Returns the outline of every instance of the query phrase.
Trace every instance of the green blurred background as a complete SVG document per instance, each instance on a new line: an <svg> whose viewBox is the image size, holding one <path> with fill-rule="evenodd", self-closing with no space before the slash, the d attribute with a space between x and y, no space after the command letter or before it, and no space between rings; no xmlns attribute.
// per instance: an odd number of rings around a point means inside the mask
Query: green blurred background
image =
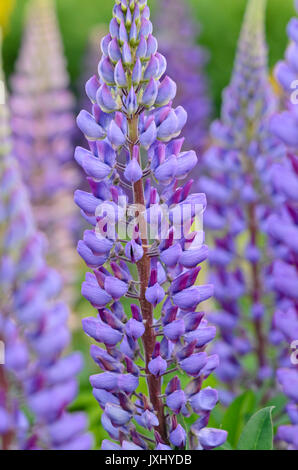
<svg viewBox="0 0 298 470"><path fill-rule="evenodd" d="M215 110L219 111L221 92L228 83L232 68L236 44L242 21L246 0L189 0L196 18L202 26L202 32L199 42L209 50L211 56L208 71L210 82L210 90L215 103ZM75 84L80 73L80 69L90 30L99 23L109 22L114 0L57 0L58 12L72 83ZM268 0L267 29L267 36L269 48L269 57L270 69L282 57L287 41L285 30L287 22L294 13L293 0ZM12 72L20 43L24 10L29 0L15 0L15 7L12 14L11 21L5 40L4 50L5 70L8 75ZM150 5L155 12L158 8L158 0L149 0ZM0 1L8 4L11 0L0 0ZM177 31L177 41L179 36Z"/></svg>

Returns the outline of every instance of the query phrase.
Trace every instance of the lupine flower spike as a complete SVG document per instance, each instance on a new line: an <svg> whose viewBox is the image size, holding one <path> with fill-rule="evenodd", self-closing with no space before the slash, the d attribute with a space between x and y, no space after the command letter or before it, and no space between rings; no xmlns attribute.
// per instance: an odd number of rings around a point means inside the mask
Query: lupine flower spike
<svg viewBox="0 0 298 470"><path fill-rule="evenodd" d="M210 317L220 328L221 337L213 350L220 354L221 363L217 376L230 387L224 394L227 402L232 398L233 381L238 380L242 377L241 357L250 352L255 352L258 365L257 375L260 382L271 374L267 359L266 346L266 333L264 322L266 311L264 302L265 290L267 254L264 248L264 222L268 214L268 210L272 204L269 181L269 171L272 163L284 150L269 131L269 119L275 109L275 100L268 80L267 63L267 52L264 35L264 26L265 0L249 0L240 39L231 83L224 93L221 119L211 125L211 135L215 144L204 154L204 164L209 176L200 178L200 187L207 195L210 204L205 217L205 225L214 233L214 247L210 254L210 261L213 268L211 279L215 286L215 295L220 311ZM254 338L249 338L244 327L240 299L245 295L249 302L249 319L254 329Z"/></svg>
<svg viewBox="0 0 298 470"><path fill-rule="evenodd" d="M287 156L281 164L277 164L274 168L272 182L279 200L279 205L277 211L268 221L268 232L275 244L276 259L273 269L273 286L276 292L278 302L274 318L274 334L276 342L281 342L286 345L286 352L281 358L280 367L277 372L277 378L285 394L289 399L287 409L292 425L279 426L277 438L287 443L289 449L298 450L298 371L297 367L298 361L297 351L298 329L298 274L298 125L296 93L292 85L298 78L298 74L296 60L298 44L298 18L294 17L290 22L287 29L290 43L287 49L285 61L278 64L276 68L276 77L284 90L285 94L287 109L280 114L273 117L271 124L272 131L287 145ZM292 356L290 351L288 345L292 346ZM298 11L298 5L296 1L296 11Z"/></svg>
<svg viewBox="0 0 298 470"><path fill-rule="evenodd" d="M212 107L208 94L208 89L207 82L204 70L208 60L208 55L206 50L196 44L196 41L200 27L192 19L191 12L183 0L161 0L156 16L157 35L160 51L167 59L167 72L170 76L174 77L177 84L177 92L176 101L185 108L188 114L188 119L184 129L185 144L196 151L199 159L206 146ZM179 41L177 37L177 31L179 31ZM198 177L197 173L194 174Z"/></svg>
<svg viewBox="0 0 298 470"><path fill-rule="evenodd" d="M68 311L65 303L54 301L61 288L61 280L57 273L47 266L44 257L44 236L36 231L27 192L22 182L17 161L12 153L11 147L8 110L6 104L0 104L0 111L0 215L0 339L5 345L5 365L0 365L0 448L5 449L72 449L83 450L92 448L92 438L86 431L87 420L84 413L68 413L67 408L77 395L77 382L75 377L82 367L82 359L80 354L76 353L63 357L62 355L70 340L70 333L67 325ZM30 410L30 421L25 417L24 410ZM0 79L3 84L2 70L0 71Z"/></svg>
<svg viewBox="0 0 298 470"><path fill-rule="evenodd" d="M62 273L65 281L71 286L74 280L76 258L75 257L73 233L77 223L75 209L71 196L71 189L78 179L77 171L72 162L73 147L72 140L75 130L74 107L74 99L68 88L69 82L53 0L31 0L28 6L26 25L21 50L12 81L12 97L11 102L15 149L25 183L29 189L35 217L39 228L51 239L48 255L49 262ZM63 291L63 296L70 301L74 300L72 289Z"/></svg>
<svg viewBox="0 0 298 470"><path fill-rule="evenodd" d="M116 0L109 33L101 42L103 55L98 66L99 75L91 78L86 85L86 91L93 105L92 112L82 111L77 118L78 125L88 140L89 150L77 148L75 158L86 174L92 193L77 191L74 197L84 216L93 227L79 244L78 251L93 272L88 272L81 292L98 311L98 316L84 319L83 328L90 337L105 345L105 349L96 345L91 346L91 355L102 371L90 378L94 395L103 410L102 424L112 440L103 440L102 449L114 450L190 448L194 449L213 448L221 445L226 439L226 431L207 428L210 413L217 401L217 392L211 388L202 389L203 382L218 365L218 356L208 356L205 348L215 335L215 330L209 327L202 311L197 311L197 306L212 295L213 286L196 284L201 264L207 257L207 248L203 244L199 233L191 232L197 208L203 211L207 202L203 194L190 195L191 181L180 187L179 180L185 178L198 162L194 151L182 151L183 139L179 137L188 117L181 106L174 108L172 102L176 94L176 84L166 74L166 60L158 51L146 0ZM200 415L188 433L180 416ZM183 388L178 376L179 371L191 377L188 385ZM131 301L130 312L124 310L120 300L125 298ZM141 393L139 388L144 377L147 384L147 394ZM164 189L159 192L154 185L155 181ZM186 231L181 234L181 221Z"/></svg>

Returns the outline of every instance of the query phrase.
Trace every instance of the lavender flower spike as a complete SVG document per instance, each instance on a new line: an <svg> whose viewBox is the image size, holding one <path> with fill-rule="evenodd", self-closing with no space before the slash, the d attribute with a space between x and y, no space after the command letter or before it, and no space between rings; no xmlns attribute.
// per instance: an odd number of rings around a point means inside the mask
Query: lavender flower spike
<svg viewBox="0 0 298 470"><path fill-rule="evenodd" d="M276 165L273 172L272 182L280 203L275 214L268 220L268 232L275 246L277 260L273 269L273 285L277 298L277 306L274 318L275 337L277 342L286 345L280 361L280 368L277 372L277 379L289 401L287 409L292 425L279 427L277 438L287 443L289 449L298 450L298 387L297 353L295 350L298 338L298 298L297 294L298 276L298 149L297 131L298 127L297 110L297 104L293 99L293 90L290 82L298 79L298 75L294 53L298 46L297 28L298 24L298 18L294 17L288 25L288 34L290 41L286 54L286 60L278 64L276 68L276 76L285 92L285 110L272 118L271 127L278 137L282 139L287 147L287 156L281 164ZM289 359L289 344L293 349L293 354ZM298 6L296 1L296 11L298 11Z"/></svg>
<svg viewBox="0 0 298 470"><path fill-rule="evenodd" d="M195 152L182 150L183 139L179 137L188 117L181 106L174 108L172 104L176 94L176 85L166 74L166 60L158 51L157 41L153 35L149 9L146 0L116 0L109 34L103 38L101 45L103 55L98 65L96 100L92 99L92 114L79 113L78 124L83 133L92 119L92 131L86 134L90 150L79 148L76 152L76 160L86 173L92 194L76 193L75 200L93 227L93 236L88 235L79 247L80 254L93 269L93 273L87 273L82 292L98 311L98 316L83 320L83 328L87 334L106 348L92 346L91 355L102 371L90 378L94 395L103 410L102 425L114 442L103 440L102 449L143 449L200 448L220 446L226 440L226 431L219 430L215 446L207 438L200 439L200 431L207 426L212 406L198 408L205 399L195 398L201 391L203 382L218 365L218 357L206 354L205 349L212 336L200 334L208 326L203 313L196 311L197 306L212 295L212 287L195 285L200 269L197 264L207 259L207 250L202 248L201 234L191 229L199 210L203 211L207 205L203 194L190 194L192 180L181 186L177 180L184 179L195 166L197 159ZM188 433L178 421L178 415L190 416L194 413L201 415ZM90 243L91 238L111 242L110 250L102 257L94 244ZM192 379L183 391L176 371L186 371ZM192 268L187 267L187 256L191 250L198 261ZM120 296L131 300L131 314L123 309ZM141 376L147 380L147 394L140 393L139 386ZM146 437L136 429L136 425L150 432ZM93 77L86 88L95 86L96 81ZM192 399L196 406L196 412L191 406ZM163 188L159 193L156 186Z"/></svg>
<svg viewBox="0 0 298 470"><path fill-rule="evenodd" d="M6 104L0 104L0 124L1 128L0 145L0 247L0 340L5 343L5 365L0 365L0 446L4 449L75 449L82 450L92 448L92 438L86 431L87 421L85 415L80 413L69 414L67 408L77 395L77 382L75 377L82 367L82 357L78 352L64 357L63 353L69 344L70 334L67 324L68 310L65 304L54 300L62 287L59 275L46 265L44 251L45 239L36 229L27 193L21 179L18 164L12 152L11 145L8 110ZM31 420L27 420L24 410L30 410ZM0 81L3 75L0 67Z"/></svg>
<svg viewBox="0 0 298 470"><path fill-rule="evenodd" d="M214 247L210 254L210 260L213 268L211 280L215 285L215 297L219 304L221 310L214 316L209 317L220 327L221 339L216 343L214 351L220 354L222 360L218 373L219 378L230 386L235 381L240 380L242 372L241 358L251 350L255 351L258 365L257 380L260 381L271 375L266 352L266 332L264 322L265 309L264 298L266 291L266 261L268 254L262 246L262 239L264 235L264 225L272 199L269 176L271 165L283 151L283 146L279 145L269 128L269 120L276 107L275 99L268 80L267 61L267 53L264 35L265 0L249 0L240 38L231 83L224 92L221 119L213 123L210 130L214 145L204 154L204 161L208 176L200 178L200 187L207 195L210 204L205 217L205 225L214 233ZM242 317L241 307L239 301L244 294L249 299L250 318L254 331L254 337L249 337L241 323ZM241 249L241 239L246 243ZM232 398L228 392L227 399ZM243 270L245 264L248 269Z"/></svg>
<svg viewBox="0 0 298 470"><path fill-rule="evenodd" d="M71 195L71 189L78 179L79 175L72 161L73 145L72 141L75 129L74 108L74 99L68 88L69 82L53 0L32 0L29 2L21 51L16 66L16 72L12 79L12 94L11 103L15 150L21 169L23 178L29 190L35 216L39 229L44 232L51 241L48 254L49 263L59 270L69 288L63 290L63 298L68 301L73 301L72 285L75 280L76 264L73 235L78 223Z"/></svg>

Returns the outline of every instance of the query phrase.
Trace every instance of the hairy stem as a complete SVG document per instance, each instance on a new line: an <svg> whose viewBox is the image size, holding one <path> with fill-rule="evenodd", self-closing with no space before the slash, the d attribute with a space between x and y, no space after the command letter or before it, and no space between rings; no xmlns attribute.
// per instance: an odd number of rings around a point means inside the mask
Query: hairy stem
<svg viewBox="0 0 298 470"><path fill-rule="evenodd" d="M159 420L159 425L156 429L167 444L168 442L164 412L164 404L160 397L161 393L161 378L156 377L150 373L148 366L154 350L156 339L153 327L153 309L151 304L146 300L145 295L148 286L150 275L150 259L148 255L148 238L145 230L146 222L144 214L139 213L138 216L139 222L142 227L141 232L142 243L144 251L144 256L137 264L139 279L141 281L140 288L140 300L139 300L143 318L145 322L145 332L142 338L145 352L145 368L147 376L147 381L150 399ZM134 204L144 208L146 206L144 192L143 180L142 179L133 184ZM134 116L131 120L128 121L130 145L130 153L132 157L133 148L138 139L138 116Z"/></svg>
<svg viewBox="0 0 298 470"><path fill-rule="evenodd" d="M3 393L4 399L6 401L8 394L8 385L5 373L4 366L0 364L0 391L2 395ZM6 434L2 435L2 450L9 450L11 446L13 438L13 434L12 431L8 431Z"/></svg>
<svg viewBox="0 0 298 470"><path fill-rule="evenodd" d="M266 364L266 343L264 334L263 329L263 324L262 319L258 318L254 320L254 326L256 338L256 349L258 360L259 366L263 368ZM262 299L262 287L260 271L261 267L259 262L255 263L251 263L252 283L252 297L254 304L260 303ZM258 227L256 215L256 209L255 204L250 204L248 211L249 221L249 228L251 243L253 246L257 246L258 231Z"/></svg>

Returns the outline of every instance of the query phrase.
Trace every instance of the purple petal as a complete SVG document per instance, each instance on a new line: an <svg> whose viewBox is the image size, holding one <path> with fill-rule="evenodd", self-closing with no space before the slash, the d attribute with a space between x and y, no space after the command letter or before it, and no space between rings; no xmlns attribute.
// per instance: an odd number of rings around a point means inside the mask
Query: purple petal
<svg viewBox="0 0 298 470"><path fill-rule="evenodd" d="M175 98L177 90L177 87L175 82L167 76L166 76L162 82L159 87L158 94L155 103L156 106L164 106L166 105Z"/></svg>
<svg viewBox="0 0 298 470"><path fill-rule="evenodd" d="M142 178L143 174L142 170L138 162L134 157L133 159L131 159L126 167L124 174L126 180L130 182L130 183L134 183L138 181Z"/></svg>
<svg viewBox="0 0 298 470"><path fill-rule="evenodd" d="M149 287L147 288L145 296L147 301L153 305L154 305L154 307L158 304L163 300L165 296L165 292L163 288L157 283L151 287Z"/></svg>
<svg viewBox="0 0 298 470"><path fill-rule="evenodd" d="M161 356L157 356L156 358L151 360L149 363L148 367L150 372L155 376L159 376L166 372L167 368L167 363Z"/></svg>
<svg viewBox="0 0 298 470"><path fill-rule="evenodd" d="M199 431L198 435L199 441L202 447L206 450L211 450L222 445L226 442L227 436L227 432L223 430L216 429L210 428L204 428Z"/></svg>
<svg viewBox="0 0 298 470"><path fill-rule="evenodd" d="M118 300L126 294L128 290L128 284L116 278L110 277L106 277L104 286L106 291L114 300Z"/></svg>
<svg viewBox="0 0 298 470"><path fill-rule="evenodd" d="M200 352L202 353L198 353L194 354L187 358L181 361L180 364L181 368L188 374L192 376L197 377L202 368L207 364L208 355L204 352Z"/></svg>
<svg viewBox="0 0 298 470"><path fill-rule="evenodd" d="M193 409L195 413L200 414L200 412L205 411L211 411L216 405L218 401L218 392L210 387L207 387L195 395L193 395L190 399L190 404Z"/></svg>
<svg viewBox="0 0 298 470"><path fill-rule="evenodd" d="M121 341L123 335L118 330L114 329L100 321L99 319L93 317L89 317L82 320L83 329L87 335L95 339L96 341L101 342L108 346L113 347Z"/></svg>
<svg viewBox="0 0 298 470"><path fill-rule="evenodd" d="M172 444L176 447L184 447L186 442L186 433L183 427L179 424L178 424L176 428L176 429L171 432L169 437Z"/></svg>

